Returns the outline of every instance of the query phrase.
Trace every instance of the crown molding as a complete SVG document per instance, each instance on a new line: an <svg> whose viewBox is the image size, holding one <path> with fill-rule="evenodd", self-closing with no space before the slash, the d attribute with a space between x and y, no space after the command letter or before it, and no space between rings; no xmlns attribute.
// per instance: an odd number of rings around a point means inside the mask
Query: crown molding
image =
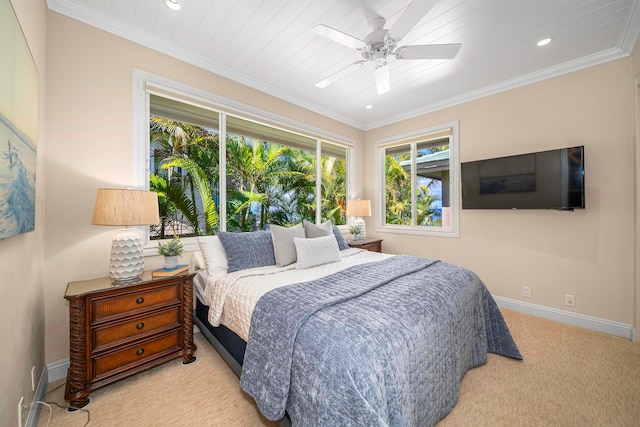
<svg viewBox="0 0 640 427"><path fill-rule="evenodd" d="M631 4L631 12L628 17L627 21L621 35L618 45L622 51L629 55L631 55L640 36L640 3L634 0Z"/></svg>

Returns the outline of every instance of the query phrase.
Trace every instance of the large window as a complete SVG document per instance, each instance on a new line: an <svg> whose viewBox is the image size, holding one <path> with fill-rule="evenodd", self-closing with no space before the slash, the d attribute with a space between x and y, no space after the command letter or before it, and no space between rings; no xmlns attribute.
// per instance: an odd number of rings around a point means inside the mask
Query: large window
<svg viewBox="0 0 640 427"><path fill-rule="evenodd" d="M391 139L378 142L378 163L377 174L380 185L379 200L379 216L378 227L380 231L410 233L433 234L447 236L458 236L457 122L449 124L416 132Z"/></svg>
<svg viewBox="0 0 640 427"><path fill-rule="evenodd" d="M150 239L158 239L213 234L222 230L233 231L249 231L269 228L269 224L290 225L298 223L305 219L315 222L331 219L335 225L346 225L346 201L348 197L348 175L351 146L306 135L245 118L191 101L150 92L148 96L149 111L148 128L148 182L150 190L158 192L161 223L150 227Z"/></svg>

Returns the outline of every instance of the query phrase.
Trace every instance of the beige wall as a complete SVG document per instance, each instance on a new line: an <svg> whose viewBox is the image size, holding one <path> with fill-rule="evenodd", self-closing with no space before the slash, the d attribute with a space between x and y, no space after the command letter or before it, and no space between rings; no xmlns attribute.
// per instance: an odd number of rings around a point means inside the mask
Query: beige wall
<svg viewBox="0 0 640 427"><path fill-rule="evenodd" d="M384 233L384 249L393 252L403 252L441 259L468 267L477 272L494 295L629 324L633 324L634 215L633 104L631 60L626 58L516 89L366 132L366 164L374 164L375 140L454 120L460 120L460 162L577 145L585 145L586 177L586 209L567 212L544 210L462 210L460 217L460 238L426 237ZM370 199L375 196L373 168L368 168L365 174L365 193ZM564 307L564 294L575 294L576 307ZM522 297L522 286L531 287L532 298Z"/></svg>
<svg viewBox="0 0 640 427"><path fill-rule="evenodd" d="M39 97L40 101L39 116L39 132L37 144L36 218L35 231L0 241L0 325L0 340L2 347L0 354L0 426L12 426L18 424L17 406L22 395L28 405L33 399L34 394L31 390L31 367L36 366L36 381L39 381L44 365L44 346L45 322L43 284L44 266L44 183L46 179L44 173L45 138L44 119L45 91L46 3L41 0L11 0L15 11L35 61L39 74ZM23 423L28 411L28 407L23 413Z"/></svg>
<svg viewBox="0 0 640 427"><path fill-rule="evenodd" d="M47 108L47 137L50 144L46 160L49 175L46 185L47 209L46 260L46 361L51 362L68 357L68 306L63 296L68 281L107 275L111 239L118 230L114 228L91 226L91 217L97 189L102 186L127 187L132 183L132 68L143 70L319 128L362 142L363 132L223 78L53 12L49 12L47 36L48 85ZM149 259L146 266L158 266L159 259Z"/></svg>
<svg viewBox="0 0 640 427"><path fill-rule="evenodd" d="M638 41L632 55L632 74L634 77L634 84L633 89L635 101L634 106L634 120L635 125L634 130L635 166L635 250L635 267L634 271L635 297L635 304L634 308L635 312L635 326L637 331L640 330L640 41Z"/></svg>

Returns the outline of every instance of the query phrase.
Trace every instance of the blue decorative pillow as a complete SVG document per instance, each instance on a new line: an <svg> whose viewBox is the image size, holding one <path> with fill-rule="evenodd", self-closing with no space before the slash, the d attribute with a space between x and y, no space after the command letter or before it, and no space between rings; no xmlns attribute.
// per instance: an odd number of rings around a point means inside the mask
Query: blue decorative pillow
<svg viewBox="0 0 640 427"><path fill-rule="evenodd" d="M218 235L227 255L228 263L228 272L231 272L245 269L272 265L276 264L271 232L262 230L252 232L220 232Z"/></svg>
<svg viewBox="0 0 640 427"><path fill-rule="evenodd" d="M339 249L342 251L342 250L349 249L349 247L338 227L334 225L333 228L333 233L337 241Z"/></svg>

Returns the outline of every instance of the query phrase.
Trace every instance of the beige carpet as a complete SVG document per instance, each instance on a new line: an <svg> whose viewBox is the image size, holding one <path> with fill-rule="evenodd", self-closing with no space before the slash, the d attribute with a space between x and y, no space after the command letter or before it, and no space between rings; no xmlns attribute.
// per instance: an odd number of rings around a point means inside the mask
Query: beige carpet
<svg viewBox="0 0 640 427"><path fill-rule="evenodd" d="M620 338L514 312L503 310L504 315L524 358L522 362L490 354L487 364L468 371L462 382L459 400L453 411L437 426L623 426L640 427L640 344ZM183 365L177 360L92 393L92 403L85 408L90 412L90 426L265 426L276 425L261 417L252 400L240 390L237 377L200 334L196 334L198 361L191 365ZM67 413L53 405L50 426L84 426L89 418L86 412ZM50 384L46 400L63 404L64 385L60 382ZM49 410L43 406L37 426L47 426Z"/></svg>

